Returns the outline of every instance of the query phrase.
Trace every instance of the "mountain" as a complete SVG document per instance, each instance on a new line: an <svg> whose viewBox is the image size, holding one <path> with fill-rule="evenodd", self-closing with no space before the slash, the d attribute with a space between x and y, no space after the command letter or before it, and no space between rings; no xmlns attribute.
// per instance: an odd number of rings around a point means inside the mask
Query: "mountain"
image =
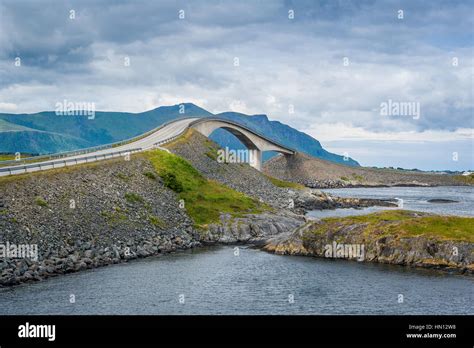
<svg viewBox="0 0 474 348"><path fill-rule="evenodd" d="M251 116L233 112L226 112L215 115L202 108L191 103L185 103L179 105L158 107L152 110L140 113L112 112L96 112L94 118L90 119L86 116L58 115L54 112L49 111L32 114L10 114L0 113L0 153L12 153L16 152L45 154L72 150L111 143L130 138L141 134L171 120L187 117L203 117L216 116L235 121L255 130L260 133L287 146L316 157L339 163L355 166L360 165L355 161L351 159L344 161L342 156L331 153L323 149L318 141L306 134L277 121L271 121L264 115L255 115ZM219 128L210 137L221 146L237 149L246 148L235 136ZM264 160L273 157L276 153L264 153Z"/></svg>
<svg viewBox="0 0 474 348"><path fill-rule="evenodd" d="M252 129L287 146L315 157L338 163L354 166L359 166L358 162L350 158L344 161L344 157L330 152L326 151L317 140L308 135L278 121L270 121L266 115L255 115L251 116L234 112L225 112L215 115L219 117L235 121ZM228 142L232 144L232 148L246 148L237 138L224 130L220 129L211 134L211 139L221 145ZM276 154L272 152L268 152L264 154L264 160L267 160Z"/></svg>

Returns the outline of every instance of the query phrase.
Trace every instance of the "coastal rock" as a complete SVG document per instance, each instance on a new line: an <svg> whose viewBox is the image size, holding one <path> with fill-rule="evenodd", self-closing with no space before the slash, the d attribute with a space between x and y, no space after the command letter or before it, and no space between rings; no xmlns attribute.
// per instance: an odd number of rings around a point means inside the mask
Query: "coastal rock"
<svg viewBox="0 0 474 348"><path fill-rule="evenodd" d="M305 219L302 215L297 215L288 211L282 211L275 213L266 212L262 214L256 215L249 214L244 217L233 218L228 215L222 214L220 224L212 224L208 226L208 230L202 233L203 242L215 242L226 243L247 242L257 244L263 243L271 237L277 235L283 231L292 231L296 228L305 223Z"/></svg>
<svg viewBox="0 0 474 348"><path fill-rule="evenodd" d="M458 201L449 199L430 199L426 202L433 203L458 203Z"/></svg>
<svg viewBox="0 0 474 348"><path fill-rule="evenodd" d="M435 239L429 236L419 235L401 237L396 235L378 237L378 233L384 232L376 230L370 234L366 233L366 223L362 222L342 223L337 222L330 224L320 220L307 222L307 224L291 233L283 234L269 239L265 245L264 250L280 254L303 255L309 255L319 257L327 257L326 253L327 247L335 243L339 245L364 245L364 251L363 260L358 261L375 262L447 270L467 274L473 274L474 264L474 244L466 241ZM407 212L408 216L417 218L431 215L426 213Z"/></svg>

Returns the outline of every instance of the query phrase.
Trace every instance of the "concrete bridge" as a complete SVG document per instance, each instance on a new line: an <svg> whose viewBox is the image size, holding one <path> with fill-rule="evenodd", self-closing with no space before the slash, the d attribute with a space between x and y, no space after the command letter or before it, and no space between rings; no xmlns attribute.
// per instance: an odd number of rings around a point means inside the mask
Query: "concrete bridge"
<svg viewBox="0 0 474 348"><path fill-rule="evenodd" d="M17 161L0 161L0 176L20 174L50 169L103 160L126 155L155 148L172 141L181 136L187 129L192 128L206 136L210 135L214 130L222 128L233 134L250 150L255 154L254 161L249 164L261 171L262 163L262 151L276 151L288 155L293 155L296 151L285 146L243 125L226 119L212 117L210 118L184 118L172 121L137 137L116 143L75 151L28 158Z"/></svg>
<svg viewBox="0 0 474 348"><path fill-rule="evenodd" d="M249 150L253 150L253 160L249 164L261 172L262 167L262 151L275 151L287 155L293 155L296 151L291 149L248 128L247 127L232 121L219 118L204 118L191 122L189 126L207 137L215 130L221 128L231 133L239 139Z"/></svg>

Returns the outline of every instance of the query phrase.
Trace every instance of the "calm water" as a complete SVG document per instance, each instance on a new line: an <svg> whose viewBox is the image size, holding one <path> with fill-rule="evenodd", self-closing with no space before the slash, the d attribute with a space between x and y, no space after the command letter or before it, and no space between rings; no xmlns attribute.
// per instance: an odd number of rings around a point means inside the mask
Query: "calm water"
<svg viewBox="0 0 474 348"><path fill-rule="evenodd" d="M239 256L234 256L234 247L226 246L184 252L53 278L46 281L0 291L0 314L263 314L425 314L429 313L474 314L473 280L461 276L443 275L423 270L409 270L402 267L351 262L340 260L321 260L308 257L296 257L280 256L241 246ZM76 299L74 305L69 302L70 294L74 294ZM398 303L398 294L403 294L404 302ZM180 295L184 295L184 303L179 303ZM295 303L289 303L292 295Z"/></svg>
<svg viewBox="0 0 474 348"><path fill-rule="evenodd" d="M325 189L324 191L342 197L372 198L379 199L398 199L403 201L403 209L414 210L446 215L474 216L474 187L452 187L431 187L427 188L411 187L377 188L359 188L337 189ZM387 208L373 207L364 209L342 209L318 211L309 212L309 215L316 217L341 216L365 214ZM428 203L429 199L448 199L458 201L457 203Z"/></svg>
<svg viewBox="0 0 474 348"><path fill-rule="evenodd" d="M0 290L0 314L355 314L474 314L474 279L466 277L395 266L290 256L280 256L245 247L239 247L239 256L234 255L234 246L203 248L52 278L45 281ZM330 191L342 196L378 198L403 198L405 208L449 214L473 215L473 190L468 188L384 188L380 189L347 189ZM429 198L444 198L460 200L457 204L439 204L425 203ZM353 214L354 210L334 210L328 212L333 215ZM75 295L75 303L70 303L70 294ZM403 303L398 303L399 294L403 295Z"/></svg>

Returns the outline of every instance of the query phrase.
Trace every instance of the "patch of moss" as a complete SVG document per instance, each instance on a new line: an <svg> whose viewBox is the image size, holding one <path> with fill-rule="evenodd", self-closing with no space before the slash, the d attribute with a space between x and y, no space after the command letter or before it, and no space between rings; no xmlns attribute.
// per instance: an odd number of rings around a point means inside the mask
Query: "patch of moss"
<svg viewBox="0 0 474 348"><path fill-rule="evenodd" d="M148 219L152 225L153 225L160 228L164 228L166 227L166 223L162 220L156 216L151 214L149 216L148 214Z"/></svg>
<svg viewBox="0 0 474 348"><path fill-rule="evenodd" d="M126 175L122 173L117 173L116 176L121 179L125 181L128 181L130 178Z"/></svg>
<svg viewBox="0 0 474 348"><path fill-rule="evenodd" d="M169 184L173 183L174 191L178 193L180 199L184 200L186 209L188 213L193 219L197 226L202 226L219 221L220 213L228 213L234 216L239 216L250 213L258 213L268 209L268 207L258 201L225 186L215 181L209 180L204 177L188 162L179 156L158 150L153 150L145 153L146 157L150 160L158 174L162 177L168 178Z"/></svg>
<svg viewBox="0 0 474 348"><path fill-rule="evenodd" d="M365 180L365 178L363 176L355 174L356 173L352 173L352 177L356 180L360 182Z"/></svg>
<svg viewBox="0 0 474 348"><path fill-rule="evenodd" d="M304 186L298 183L291 182L278 179L271 176L265 174L265 175L270 182L274 185L278 187L285 188L302 189L306 188Z"/></svg>
<svg viewBox="0 0 474 348"><path fill-rule="evenodd" d="M35 199L35 203L39 206L44 207L48 207L48 203L43 199L41 197L38 197Z"/></svg>
<svg viewBox="0 0 474 348"><path fill-rule="evenodd" d="M127 216L124 211L119 208L115 208L114 211L101 211L101 216L102 216L106 219L107 223L112 225L115 224L123 222L128 219Z"/></svg>
<svg viewBox="0 0 474 348"><path fill-rule="evenodd" d="M350 179L344 176L343 176L339 178L342 180L345 181L350 181Z"/></svg>
<svg viewBox="0 0 474 348"><path fill-rule="evenodd" d="M204 154L211 159L215 161L217 161L218 155L217 150L216 150L212 148L210 148L209 151L208 151Z"/></svg>
<svg viewBox="0 0 474 348"><path fill-rule="evenodd" d="M145 172L143 174L150 179L155 180L156 180L156 176L153 172L149 171Z"/></svg>
<svg viewBox="0 0 474 348"><path fill-rule="evenodd" d="M135 203L143 203L144 201L143 197L135 193L126 193L125 196L125 200L126 198L127 202L134 204Z"/></svg>

